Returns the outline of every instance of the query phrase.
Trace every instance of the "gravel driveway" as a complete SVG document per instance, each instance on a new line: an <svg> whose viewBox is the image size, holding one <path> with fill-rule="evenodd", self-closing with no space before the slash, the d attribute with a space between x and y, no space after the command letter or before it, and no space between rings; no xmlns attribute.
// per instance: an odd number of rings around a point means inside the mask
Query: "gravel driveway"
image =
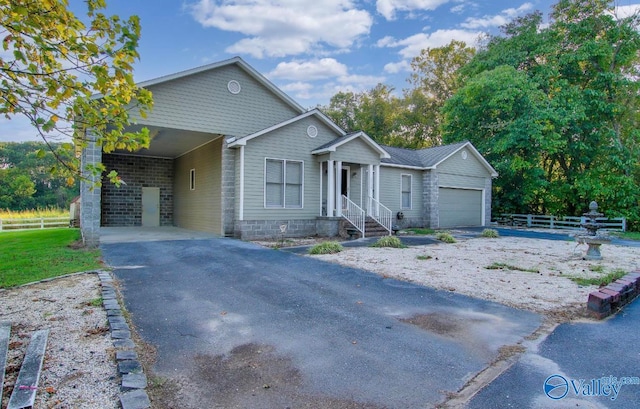
<svg viewBox="0 0 640 409"><path fill-rule="evenodd" d="M149 392L156 407L199 408L203 407L230 408L381 408L388 407L419 408L432 407L445 400L448 393L457 391L476 374L490 365L539 327L542 319L538 315L497 304L382 277L365 271L324 262L229 239L208 239L107 244L101 246L105 259L121 282L125 303L142 339L157 349L157 359L151 371L159 377Z"/></svg>

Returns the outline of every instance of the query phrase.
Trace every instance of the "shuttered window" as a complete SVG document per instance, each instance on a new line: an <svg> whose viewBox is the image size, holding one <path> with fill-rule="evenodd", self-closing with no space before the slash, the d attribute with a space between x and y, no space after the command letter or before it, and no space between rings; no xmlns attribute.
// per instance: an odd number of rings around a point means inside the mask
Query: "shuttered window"
<svg viewBox="0 0 640 409"><path fill-rule="evenodd" d="M404 174L401 177L401 201L402 199L401 208L404 209L412 209L412 175Z"/></svg>
<svg viewBox="0 0 640 409"><path fill-rule="evenodd" d="M303 162L286 160L272 159L266 159L265 170L265 207L290 208L303 208Z"/></svg>

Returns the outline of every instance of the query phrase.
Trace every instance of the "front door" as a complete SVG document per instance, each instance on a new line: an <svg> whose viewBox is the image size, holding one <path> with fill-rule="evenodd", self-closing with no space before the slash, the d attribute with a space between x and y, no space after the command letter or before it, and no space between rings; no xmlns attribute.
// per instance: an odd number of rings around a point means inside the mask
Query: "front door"
<svg viewBox="0 0 640 409"><path fill-rule="evenodd" d="M342 171L341 190L341 194L349 198L350 198L349 193L350 195L350 167L346 166L345 168L343 165Z"/></svg>
<svg viewBox="0 0 640 409"><path fill-rule="evenodd" d="M158 227L160 219L159 209L160 195L160 188L156 187L142 187L142 226L147 227Z"/></svg>

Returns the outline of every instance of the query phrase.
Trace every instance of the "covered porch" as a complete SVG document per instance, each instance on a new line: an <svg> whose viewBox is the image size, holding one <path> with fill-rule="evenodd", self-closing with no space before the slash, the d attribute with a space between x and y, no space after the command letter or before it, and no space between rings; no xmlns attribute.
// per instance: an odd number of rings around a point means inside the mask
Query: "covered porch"
<svg viewBox="0 0 640 409"><path fill-rule="evenodd" d="M363 132L359 132L345 136L320 147L312 152L316 156L320 166L320 185L321 217L334 218L343 218L350 222L353 227L359 231L363 238L366 234L366 227L367 220L372 220L384 227L390 234L392 230L392 215L390 210L380 203L380 164L382 158L388 158L389 154Z"/></svg>

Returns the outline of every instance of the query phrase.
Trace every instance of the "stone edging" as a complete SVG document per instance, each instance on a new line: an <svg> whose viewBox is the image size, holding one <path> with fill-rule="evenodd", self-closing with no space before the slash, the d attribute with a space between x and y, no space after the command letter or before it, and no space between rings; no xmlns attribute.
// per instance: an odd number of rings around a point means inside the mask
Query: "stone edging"
<svg viewBox="0 0 640 409"><path fill-rule="evenodd" d="M596 318L602 319L614 313L621 308L633 301L640 293L640 269L627 274L620 279L600 289L589 294L587 304L587 308L590 314Z"/></svg>
<svg viewBox="0 0 640 409"><path fill-rule="evenodd" d="M116 359L119 373L121 377L121 392L119 396L122 409L146 409L150 407L150 400L146 392L147 380L135 350L135 344L131 338L131 331L121 309L111 273L100 269L97 273L100 280L101 293L109 324L111 336L116 352Z"/></svg>

